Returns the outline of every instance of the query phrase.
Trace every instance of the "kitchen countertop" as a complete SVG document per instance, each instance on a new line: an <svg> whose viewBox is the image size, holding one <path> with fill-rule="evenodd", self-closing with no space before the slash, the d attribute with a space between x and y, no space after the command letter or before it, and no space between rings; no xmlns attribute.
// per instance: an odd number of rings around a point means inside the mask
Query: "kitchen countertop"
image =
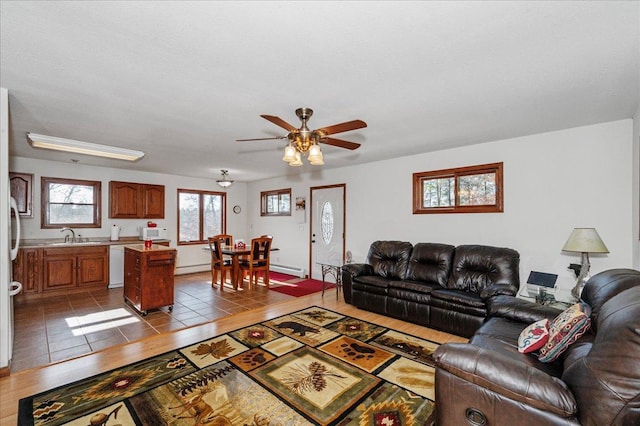
<svg viewBox="0 0 640 426"><path fill-rule="evenodd" d="M125 248L133 250L140 252L149 252L156 251L154 252L165 251L174 251L177 249L169 247L160 245L152 244L151 248L147 248L142 244L132 244L130 245L126 245Z"/></svg>
<svg viewBox="0 0 640 426"><path fill-rule="evenodd" d="M50 247L73 247L96 246L102 246L138 244L143 245L138 236L134 236L130 237L120 237L120 240L112 241L107 237L91 237L81 243L65 243L63 238L49 239L26 239L20 241L20 247L23 248ZM170 242L170 240L154 240L154 243L163 243Z"/></svg>

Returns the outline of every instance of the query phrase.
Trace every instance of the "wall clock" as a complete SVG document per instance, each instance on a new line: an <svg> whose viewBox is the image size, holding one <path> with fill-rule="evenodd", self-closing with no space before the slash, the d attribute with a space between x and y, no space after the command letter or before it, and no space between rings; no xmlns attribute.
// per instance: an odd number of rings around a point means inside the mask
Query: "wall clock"
<svg viewBox="0 0 640 426"><path fill-rule="evenodd" d="M237 214L239 214L241 211L241 207L239 205L235 205L233 208L233 212Z"/></svg>

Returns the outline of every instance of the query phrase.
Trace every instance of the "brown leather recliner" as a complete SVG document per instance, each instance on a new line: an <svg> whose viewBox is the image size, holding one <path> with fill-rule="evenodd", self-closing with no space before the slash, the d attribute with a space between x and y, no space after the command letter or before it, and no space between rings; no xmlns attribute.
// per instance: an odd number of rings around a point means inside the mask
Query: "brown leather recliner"
<svg viewBox="0 0 640 426"><path fill-rule="evenodd" d="M443 344L434 353L436 364L435 392L437 425L581 425L598 426L611 425L640 426L640 272L629 269L614 269L597 274L589 280L582 294L582 301L591 306L591 330L574 343L557 359L550 363L541 363L535 354L522 354L517 351L518 336L527 325L544 318L553 319L562 311L509 296L499 296L492 299L488 321L477 331L468 344Z"/></svg>

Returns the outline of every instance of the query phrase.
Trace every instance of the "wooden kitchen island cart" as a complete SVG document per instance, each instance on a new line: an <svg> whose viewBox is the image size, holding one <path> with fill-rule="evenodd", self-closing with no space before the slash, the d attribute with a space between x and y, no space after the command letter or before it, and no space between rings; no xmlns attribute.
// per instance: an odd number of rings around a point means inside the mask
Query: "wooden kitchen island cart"
<svg viewBox="0 0 640 426"><path fill-rule="evenodd" d="M174 272L177 250L168 247L154 244L149 248L145 248L144 244L125 245L124 264L124 300L145 316L150 309L156 309L167 306L172 312L174 301Z"/></svg>

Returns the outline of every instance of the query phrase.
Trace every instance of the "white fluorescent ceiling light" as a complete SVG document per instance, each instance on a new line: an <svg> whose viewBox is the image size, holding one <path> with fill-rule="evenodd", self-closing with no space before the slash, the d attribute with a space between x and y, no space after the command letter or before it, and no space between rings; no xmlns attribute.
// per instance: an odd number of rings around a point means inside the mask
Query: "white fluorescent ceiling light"
<svg viewBox="0 0 640 426"><path fill-rule="evenodd" d="M27 137L31 145L35 148L41 148L69 152L110 158L131 161L135 161L145 156L144 152L116 147L55 137L31 133L27 133Z"/></svg>

